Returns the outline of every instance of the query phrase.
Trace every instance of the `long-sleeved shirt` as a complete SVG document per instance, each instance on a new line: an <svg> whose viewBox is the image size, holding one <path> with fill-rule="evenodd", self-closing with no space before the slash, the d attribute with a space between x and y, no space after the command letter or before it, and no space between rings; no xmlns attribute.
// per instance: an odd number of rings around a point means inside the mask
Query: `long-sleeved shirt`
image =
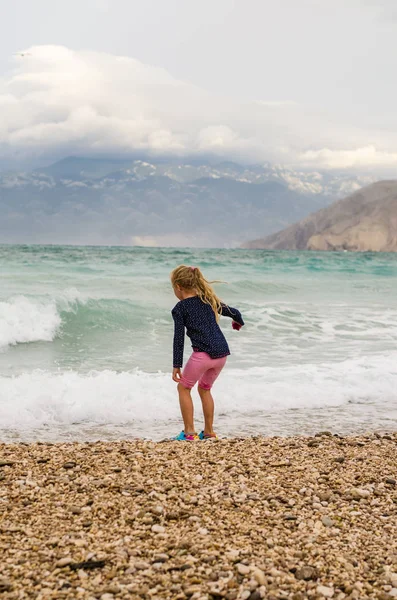
<svg viewBox="0 0 397 600"><path fill-rule="evenodd" d="M183 364L183 360L185 329L188 336L191 340L193 349L199 351L208 353L211 358L219 358L229 355L230 351L226 340L216 320L215 314L211 306L205 303L197 296L193 296L180 301L176 305L172 311L172 315L174 323L173 364L174 368L181 368ZM220 314L231 318L242 327L244 323L240 312L236 309L223 304L221 310Z"/></svg>

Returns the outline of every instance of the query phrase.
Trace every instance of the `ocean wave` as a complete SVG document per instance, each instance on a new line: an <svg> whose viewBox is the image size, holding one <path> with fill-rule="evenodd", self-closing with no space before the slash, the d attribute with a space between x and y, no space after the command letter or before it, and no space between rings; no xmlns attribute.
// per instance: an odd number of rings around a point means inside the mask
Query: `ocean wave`
<svg viewBox="0 0 397 600"><path fill-rule="evenodd" d="M4 301L0 301L0 350L4 351L7 347L22 344L37 342L52 342L59 337L76 340L83 334L87 335L91 332L146 332L150 337L154 325L165 325L171 327L170 307L165 308L154 306L149 311L145 298L135 301L129 299L92 297L85 296L77 290L72 288L61 292L51 297L46 296L34 297L23 295L11 297Z"/></svg>
<svg viewBox="0 0 397 600"><path fill-rule="evenodd" d="M72 426L87 424L106 425L122 425L144 423L143 429L149 436L152 427L157 423L180 418L175 386L169 373L149 373L138 370L118 373L114 371L105 370L84 374L73 371L54 373L46 371L35 371L12 377L0 377L0 431L11 430L20 432L39 429L43 427ZM295 365L282 368L262 366L243 370L227 368L215 387L216 413L236 422L242 417L249 415L260 432L261 422L266 414L281 415L284 411L305 409L310 420L310 410L325 411L334 407L346 407L352 404L365 404L375 406L380 403L387 403L397 419L395 404L395 392L397 380L396 364L397 352L387 355L316 365Z"/></svg>
<svg viewBox="0 0 397 600"><path fill-rule="evenodd" d="M84 300L77 290L71 289L63 291L57 298L49 299L30 298L22 295L10 298L6 301L0 301L0 349L4 349L10 346L24 343L41 342L52 342L60 331L62 320L61 315L62 311L73 311L77 303L84 303Z"/></svg>
<svg viewBox="0 0 397 600"><path fill-rule="evenodd" d="M6 302L0 302L0 349L4 349L8 346L20 343L26 343L40 341L52 341L54 338L61 324L61 318L54 302L46 303L38 303L30 301L28 298L21 296L12 299Z"/></svg>

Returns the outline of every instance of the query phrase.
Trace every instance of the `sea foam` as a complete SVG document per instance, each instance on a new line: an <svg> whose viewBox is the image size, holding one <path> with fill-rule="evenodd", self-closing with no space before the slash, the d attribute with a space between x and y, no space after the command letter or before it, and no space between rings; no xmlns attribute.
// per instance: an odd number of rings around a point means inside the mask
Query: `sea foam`
<svg viewBox="0 0 397 600"><path fill-rule="evenodd" d="M81 374L74 371L55 373L35 371L14 377L0 377L0 439L8 432L13 431L22 435L30 430L51 429L59 426L77 429L89 425L128 426L133 434L136 423L140 423L139 431L150 437L156 424L179 419L179 409L176 390L170 373L149 373L136 370L131 372L104 371ZM350 404L370 406L380 402L392 406L397 376L395 369L397 353L387 356L377 356L369 361L364 358L337 363L317 365L303 365L280 369L271 367L257 367L245 370L226 368L214 389L217 415L221 415L228 428L234 422L250 421L250 431L261 432L267 415L273 415L283 420L282 412L305 409L306 419L310 421L310 411L326 411L339 406L342 410ZM197 393L193 393L198 402Z"/></svg>
<svg viewBox="0 0 397 600"><path fill-rule="evenodd" d="M53 340L61 323L61 319L55 302L44 302L42 303L34 302L23 296L18 296L6 302L0 302L0 349L3 349L10 345L40 341L49 341Z"/></svg>
<svg viewBox="0 0 397 600"><path fill-rule="evenodd" d="M32 299L22 295L13 297L5 301L0 301L0 350L16 344L44 341L49 342L54 340L60 329L62 321L61 316L62 311L68 312L75 309L76 304L86 302L77 290L71 289L62 291L57 297L52 298Z"/></svg>

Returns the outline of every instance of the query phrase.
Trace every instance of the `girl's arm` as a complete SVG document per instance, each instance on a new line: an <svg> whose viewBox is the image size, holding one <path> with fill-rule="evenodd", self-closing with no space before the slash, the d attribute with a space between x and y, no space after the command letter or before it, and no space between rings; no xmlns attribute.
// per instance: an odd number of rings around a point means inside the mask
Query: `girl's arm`
<svg viewBox="0 0 397 600"><path fill-rule="evenodd" d="M172 315L174 322L174 329L173 352L173 368L181 368L183 364L184 343L185 337L185 330L184 325L183 316L179 308L176 306L172 311Z"/></svg>
<svg viewBox="0 0 397 600"><path fill-rule="evenodd" d="M244 325L244 321L240 312L238 309L231 307L225 304L222 304L221 308L221 312L222 316L225 316L233 319L233 322L237 323L240 327L239 328L243 326Z"/></svg>

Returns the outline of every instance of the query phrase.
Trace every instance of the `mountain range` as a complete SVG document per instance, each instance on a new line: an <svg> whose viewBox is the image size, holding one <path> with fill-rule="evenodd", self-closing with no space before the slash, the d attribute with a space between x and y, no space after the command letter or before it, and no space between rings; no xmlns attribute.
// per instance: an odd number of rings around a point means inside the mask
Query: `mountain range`
<svg viewBox="0 0 397 600"><path fill-rule="evenodd" d="M0 243L39 243L233 247L251 239L277 231L374 180L369 176L359 176L343 173L304 172L270 164L246 166L231 162L215 163L203 160L149 160L101 158L68 157L44 168L29 172L0 172Z"/></svg>
<svg viewBox="0 0 397 600"><path fill-rule="evenodd" d="M274 234L243 245L247 248L301 250L368 251L397 252L397 180L377 182L358 191L344 199L307 217L299 222Z"/></svg>

